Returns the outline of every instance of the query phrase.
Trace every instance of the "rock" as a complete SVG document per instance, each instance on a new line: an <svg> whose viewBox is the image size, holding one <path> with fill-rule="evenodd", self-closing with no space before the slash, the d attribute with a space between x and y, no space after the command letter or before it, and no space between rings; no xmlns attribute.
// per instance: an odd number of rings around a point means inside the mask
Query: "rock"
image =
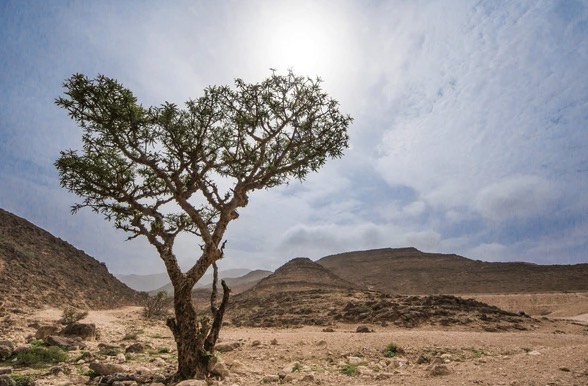
<svg viewBox="0 0 588 386"><path fill-rule="evenodd" d="M262 378L262 383L276 383L280 381L279 375L275 375L271 374L273 375L267 375Z"/></svg>
<svg viewBox="0 0 588 386"><path fill-rule="evenodd" d="M226 343L222 343L218 344L215 346L215 350L219 352L227 352L232 351L237 348L241 346L241 342L228 342Z"/></svg>
<svg viewBox="0 0 588 386"><path fill-rule="evenodd" d="M442 364L437 364L432 366L430 370L430 374L433 376L442 376L450 374L450 372L447 366Z"/></svg>
<svg viewBox="0 0 588 386"><path fill-rule="evenodd" d="M167 366L167 362L164 359L160 358L155 358L152 362L155 366L159 367L163 367Z"/></svg>
<svg viewBox="0 0 588 386"><path fill-rule="evenodd" d="M128 367L118 364L110 363L92 362L89 367L93 371L99 375L110 375L118 373L124 373L128 371Z"/></svg>
<svg viewBox="0 0 588 386"><path fill-rule="evenodd" d="M270 344L273 345L278 345L278 342L276 338L275 338L271 340Z"/></svg>
<svg viewBox="0 0 588 386"><path fill-rule="evenodd" d="M262 343L258 340L254 340L251 344L252 347L260 346L261 344Z"/></svg>
<svg viewBox="0 0 588 386"><path fill-rule="evenodd" d="M361 325L357 327L356 330L357 333L368 333L372 332L368 326L366 325Z"/></svg>
<svg viewBox="0 0 588 386"><path fill-rule="evenodd" d="M65 337L57 336L50 336L46 338L46 343L50 346L57 346L65 350L82 349L86 347L85 344L74 339Z"/></svg>
<svg viewBox="0 0 588 386"><path fill-rule="evenodd" d="M526 354L533 356L538 356L542 354L538 351L532 350L534 351L530 351Z"/></svg>
<svg viewBox="0 0 588 386"><path fill-rule="evenodd" d="M60 335L70 337L79 337L85 340L94 340L96 337L96 327L94 323L89 324L83 323L70 323L61 331Z"/></svg>
<svg viewBox="0 0 588 386"><path fill-rule="evenodd" d="M115 358L118 363L124 363L126 362L126 358L125 354L121 353L120 353L116 355Z"/></svg>
<svg viewBox="0 0 588 386"><path fill-rule="evenodd" d="M145 348L143 344L141 343L134 343L126 348L125 351L127 353L140 353L144 352Z"/></svg>
<svg viewBox="0 0 588 386"><path fill-rule="evenodd" d="M191 379L193 380L185 380L180 382L175 385L177 386L208 386L206 382L207 381Z"/></svg>
<svg viewBox="0 0 588 386"><path fill-rule="evenodd" d="M358 365L362 362L363 362L362 358L354 356L351 356L347 358L348 363L351 365Z"/></svg>
<svg viewBox="0 0 588 386"><path fill-rule="evenodd" d="M314 382L315 380L314 376L311 374L306 374L301 380L301 382Z"/></svg>
<svg viewBox="0 0 588 386"><path fill-rule="evenodd" d="M56 335L58 334L60 329L58 326L50 325L43 325L38 328L34 336L35 339L41 339L45 340L48 337L52 335Z"/></svg>
<svg viewBox="0 0 588 386"><path fill-rule="evenodd" d="M0 386L16 386L16 383L10 376L6 375L0 375Z"/></svg>
<svg viewBox="0 0 588 386"><path fill-rule="evenodd" d="M212 369L211 372L214 376L220 377L222 380L230 375L230 373L225 363L221 362L217 362Z"/></svg>
<svg viewBox="0 0 588 386"><path fill-rule="evenodd" d="M290 374L286 374L282 379L281 382L284 383L291 383L293 382L295 378L291 375Z"/></svg>
<svg viewBox="0 0 588 386"><path fill-rule="evenodd" d="M285 374L288 374L300 369L301 366L299 362L292 362L282 368L282 372Z"/></svg>
<svg viewBox="0 0 588 386"><path fill-rule="evenodd" d="M315 343L317 344L315 345L320 346L326 346L327 344L328 343L324 340L321 340Z"/></svg>
<svg viewBox="0 0 588 386"><path fill-rule="evenodd" d="M14 345L11 341L5 340L1 341L0 342L0 360L5 360L9 358L13 355L14 351Z"/></svg>
<svg viewBox="0 0 588 386"><path fill-rule="evenodd" d="M0 370L0 375L9 374L11 374L13 370L12 367L1 367Z"/></svg>
<svg viewBox="0 0 588 386"><path fill-rule="evenodd" d="M326 332L335 332L335 330L333 328L329 327L325 328L321 331Z"/></svg>

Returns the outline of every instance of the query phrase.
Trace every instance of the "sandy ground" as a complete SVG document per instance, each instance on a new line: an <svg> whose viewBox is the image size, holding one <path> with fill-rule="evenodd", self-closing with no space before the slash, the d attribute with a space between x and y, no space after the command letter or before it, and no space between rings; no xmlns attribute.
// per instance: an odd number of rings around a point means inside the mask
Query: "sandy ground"
<svg viewBox="0 0 588 386"><path fill-rule="evenodd" d="M342 324L333 326L334 332L323 332L323 327L308 327L289 329L273 329L225 327L221 333L221 343L239 342L241 346L232 351L219 353L219 357L229 369L231 375L215 384L233 386L288 383L298 385L366 385L493 385L526 386L543 385L588 386L588 315L580 315L571 320L538 318L530 331L504 332L486 332L464 328L460 330L429 327L412 329L394 327L369 326L375 331L371 333L355 333L356 325ZM83 322L95 323L100 333L100 339L89 343L89 351L96 350L99 343L104 343L123 347L135 342L141 342L151 348L147 354L128 355L122 360L131 368L148 368L154 371L173 368L175 364L175 345L164 322L147 321L141 317L141 309L135 306L121 309L104 311L91 311ZM21 315L22 321L9 337L19 344L24 344L26 339L35 330L25 327L32 321L44 324L59 320L61 310L47 309L28 315ZM405 351L391 358L384 357L383 351L392 342ZM136 340L123 340L130 331L137 334ZM61 384L47 375L43 384ZM352 375L343 374L344 369L351 371ZM14 369L20 373L26 370ZM102 358L107 361L113 358Z"/></svg>

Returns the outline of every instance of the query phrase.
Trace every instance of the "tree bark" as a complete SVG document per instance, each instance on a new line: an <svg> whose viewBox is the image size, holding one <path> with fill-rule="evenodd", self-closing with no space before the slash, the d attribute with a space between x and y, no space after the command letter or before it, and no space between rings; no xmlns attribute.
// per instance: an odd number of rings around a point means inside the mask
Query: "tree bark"
<svg viewBox="0 0 588 386"><path fill-rule="evenodd" d="M198 325L195 309L192 302L191 289L184 289L183 291L174 291L174 302L175 318L171 318L166 321L174 336L176 342L178 355L178 368L176 376L177 380L194 379L192 378L202 379L206 378L209 372L209 362L212 357L211 353L204 351L204 340L208 331L208 327Z"/></svg>

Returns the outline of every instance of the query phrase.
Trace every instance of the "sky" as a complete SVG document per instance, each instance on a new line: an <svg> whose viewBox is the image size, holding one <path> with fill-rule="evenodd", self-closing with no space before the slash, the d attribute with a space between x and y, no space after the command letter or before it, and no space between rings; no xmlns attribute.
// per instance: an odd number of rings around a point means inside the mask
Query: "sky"
<svg viewBox="0 0 588 386"><path fill-rule="evenodd" d="M54 164L61 150L81 148L81 131L53 101L63 94L62 82L76 72L93 78L100 73L116 79L133 91L143 106L160 105L167 101L180 104L200 96L208 85L232 85L236 77L253 84L271 75L270 69L323 79L322 88L340 103L341 111L355 118L349 130L350 146L342 159L332 160L306 180L254 193L226 234L228 242L221 268L275 269L292 258L302 256L314 259L340 252L391 247L415 247L425 252L452 253L484 261L522 261L544 264L588 263L588 1L503 1L441 0L437 1L265 0L231 1L88 1L0 0L0 207L32 222L105 263L112 273L145 274L165 271L157 253L145 240L124 241L128 235L88 209L72 215L69 208L81 199L61 188ZM178 241L177 254L184 269L192 265L199 254L198 240L185 237Z"/></svg>

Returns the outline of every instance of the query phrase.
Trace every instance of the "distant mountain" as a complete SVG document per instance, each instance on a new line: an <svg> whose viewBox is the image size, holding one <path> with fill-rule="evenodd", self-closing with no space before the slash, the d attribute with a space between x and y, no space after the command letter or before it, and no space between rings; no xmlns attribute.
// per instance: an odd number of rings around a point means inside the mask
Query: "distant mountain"
<svg viewBox="0 0 588 386"><path fill-rule="evenodd" d="M453 294L494 293L530 293L560 291L588 291L588 264L564 265L540 265L516 262L482 262L451 254L424 253L414 248L404 248L396 249L389 248L372 250L351 252L328 256L316 262L344 279L370 289L393 294Z"/></svg>
<svg viewBox="0 0 588 386"><path fill-rule="evenodd" d="M163 286L170 281L167 273L163 272L161 273L143 275L131 274L127 275L119 274L114 274L117 278L131 288L135 290L144 292L148 292Z"/></svg>
<svg viewBox="0 0 588 386"><path fill-rule="evenodd" d="M252 271L248 269L230 269L226 270L219 270L219 280L222 279L236 278L247 274ZM195 289L208 287L212 284L213 278L212 267L206 273L199 281L196 285ZM174 290L172 285L166 273L166 279L165 284L148 291L152 295L156 294L162 291L164 291L169 294L173 294Z"/></svg>
<svg viewBox="0 0 588 386"><path fill-rule="evenodd" d="M272 274L261 280L248 291L253 292L277 292L302 291L312 289L324 289L329 290L334 289L349 290L358 288L358 286L350 282L343 279L327 269L307 258L300 257L291 260L279 268Z"/></svg>
<svg viewBox="0 0 588 386"><path fill-rule="evenodd" d="M0 209L0 302L15 307L24 306L41 307L46 305L62 308L69 306L81 308L111 308L138 303L138 293L125 285L108 272L106 266L80 250L20 217Z"/></svg>

